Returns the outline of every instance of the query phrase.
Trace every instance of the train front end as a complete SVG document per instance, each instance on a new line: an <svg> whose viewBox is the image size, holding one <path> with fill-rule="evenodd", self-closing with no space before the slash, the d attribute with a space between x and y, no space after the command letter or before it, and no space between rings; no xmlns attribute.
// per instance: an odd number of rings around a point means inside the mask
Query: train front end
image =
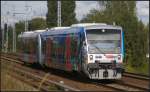
<svg viewBox="0 0 150 92"><path fill-rule="evenodd" d="M122 28L120 27L108 26L104 26L106 27L95 27L88 29L88 28L85 30L86 34L86 38L84 46L85 50L87 50L87 54L85 54L86 58L85 60L86 72L85 72L91 80L92 79L121 79L123 69L123 65L124 49L123 35Z"/></svg>

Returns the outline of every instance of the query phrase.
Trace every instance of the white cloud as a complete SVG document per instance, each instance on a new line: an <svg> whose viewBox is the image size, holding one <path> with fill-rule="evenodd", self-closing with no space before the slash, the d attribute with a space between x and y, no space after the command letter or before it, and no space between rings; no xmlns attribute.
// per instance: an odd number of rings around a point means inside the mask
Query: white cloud
<svg viewBox="0 0 150 92"><path fill-rule="evenodd" d="M22 14L23 15L17 14L14 16L20 16L25 17L25 14L28 14L26 15L31 17L32 16L43 16L44 14L44 17L47 11L47 2L45 1L2 1L1 6L2 10L1 8L2 12L1 10L2 15L8 15L6 14L9 10L9 15L12 16L13 16L13 12L20 13L24 13L24 15ZM26 5L28 6L27 10L25 6Z"/></svg>
<svg viewBox="0 0 150 92"><path fill-rule="evenodd" d="M89 13L89 10L94 9L98 9L99 7L98 3L96 2L98 1L76 1L76 11L75 9L77 19L80 20L87 14Z"/></svg>
<svg viewBox="0 0 150 92"><path fill-rule="evenodd" d="M85 15L89 13L89 10L93 9L91 8L99 9L100 7L97 2L98 1L76 1L76 15L77 19L81 20ZM149 1L137 1L136 5L137 11L136 10L138 18L144 22L145 24L149 22Z"/></svg>
<svg viewBox="0 0 150 92"><path fill-rule="evenodd" d="M25 20L26 16L27 13L27 19L30 19L34 17L34 18L37 17L43 17L44 15L44 19L47 11L47 2L45 1L2 1L1 4L1 16L2 14L1 19L2 19L1 21L1 25L2 25L7 22L7 18L10 25L11 24L20 20ZM13 16L14 11L16 13L23 13L21 14L15 14L15 16ZM29 9L28 7L27 11L25 5L29 6ZM6 13L9 12L9 14Z"/></svg>
<svg viewBox="0 0 150 92"><path fill-rule="evenodd" d="M138 1L137 4L137 14L140 16L149 16L149 1Z"/></svg>
<svg viewBox="0 0 150 92"><path fill-rule="evenodd" d="M144 24L147 24L149 21L149 1L137 1L136 8L137 6L137 13L138 19L143 21Z"/></svg>

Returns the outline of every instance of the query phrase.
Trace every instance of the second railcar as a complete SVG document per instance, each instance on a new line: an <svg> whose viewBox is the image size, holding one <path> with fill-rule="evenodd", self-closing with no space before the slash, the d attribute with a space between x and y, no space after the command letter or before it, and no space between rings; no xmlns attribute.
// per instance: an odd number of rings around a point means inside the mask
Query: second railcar
<svg viewBox="0 0 150 92"><path fill-rule="evenodd" d="M20 56L20 59L24 61L26 63L32 63L30 64L37 63L42 63L40 62L39 61L40 57L39 53L40 55L41 49L41 41L40 34L45 31L47 30L34 30L36 31L32 31L24 32L18 35L18 39L20 47L19 45L19 52L18 52Z"/></svg>
<svg viewBox="0 0 150 92"><path fill-rule="evenodd" d="M66 27L68 28L51 29L48 31L42 33L41 36L41 43L42 41L41 47L42 49L40 62L45 65L49 67L50 67L67 71L81 71L82 51L81 51L83 43L82 43L85 37L84 33L83 28L76 28Z"/></svg>

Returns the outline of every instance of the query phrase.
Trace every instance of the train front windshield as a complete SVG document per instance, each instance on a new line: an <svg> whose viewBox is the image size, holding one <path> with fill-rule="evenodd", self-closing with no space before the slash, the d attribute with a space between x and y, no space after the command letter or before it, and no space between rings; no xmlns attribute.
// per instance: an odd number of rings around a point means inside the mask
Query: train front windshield
<svg viewBox="0 0 150 92"><path fill-rule="evenodd" d="M86 30L87 35L88 49L88 53L91 54L119 54L121 51L121 30L117 29L89 29L91 30Z"/></svg>

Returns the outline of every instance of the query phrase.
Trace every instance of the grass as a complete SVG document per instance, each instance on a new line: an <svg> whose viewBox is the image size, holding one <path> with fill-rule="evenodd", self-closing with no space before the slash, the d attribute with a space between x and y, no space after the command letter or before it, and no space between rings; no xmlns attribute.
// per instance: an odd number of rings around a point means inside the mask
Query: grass
<svg viewBox="0 0 150 92"><path fill-rule="evenodd" d="M7 64L2 63L6 61L0 61L1 71L1 90L0 91L38 91L38 89L33 87L30 85L21 81L16 79L9 75L7 73L8 70L5 68L11 65L10 63L6 65ZM59 90L58 87L57 87L54 85L49 85L49 87L48 87L50 91L57 90Z"/></svg>
<svg viewBox="0 0 150 92"><path fill-rule="evenodd" d="M125 71L135 73L147 75L149 75L149 63L147 62L145 62L143 66L135 68L128 64L129 65L125 65Z"/></svg>
<svg viewBox="0 0 150 92"><path fill-rule="evenodd" d="M1 91L39 91L33 87L28 85L28 84L22 82L6 74L2 73L3 75L1 77Z"/></svg>
<svg viewBox="0 0 150 92"><path fill-rule="evenodd" d="M1 64L1 91L39 91L37 89L21 81L14 78L7 74L7 71L9 71L5 68L6 66L3 62L2 64L3 61L0 62ZM8 66L10 65L6 65Z"/></svg>

